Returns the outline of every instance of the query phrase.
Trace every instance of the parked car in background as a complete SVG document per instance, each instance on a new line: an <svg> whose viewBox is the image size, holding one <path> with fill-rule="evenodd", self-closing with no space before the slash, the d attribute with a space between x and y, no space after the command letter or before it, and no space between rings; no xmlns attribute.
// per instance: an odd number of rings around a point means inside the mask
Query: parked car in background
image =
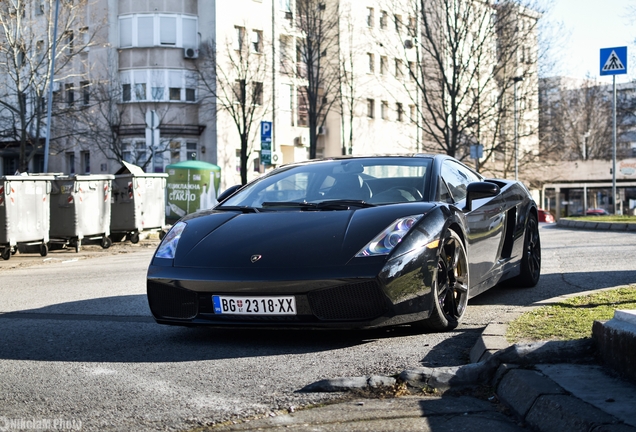
<svg viewBox="0 0 636 432"><path fill-rule="evenodd" d="M607 210L599 208L591 208L586 211L586 215L591 216L599 216L610 215L610 214Z"/></svg>
<svg viewBox="0 0 636 432"><path fill-rule="evenodd" d="M553 215L548 211L542 209L538 209L538 222L549 223L555 223L555 219Z"/></svg>

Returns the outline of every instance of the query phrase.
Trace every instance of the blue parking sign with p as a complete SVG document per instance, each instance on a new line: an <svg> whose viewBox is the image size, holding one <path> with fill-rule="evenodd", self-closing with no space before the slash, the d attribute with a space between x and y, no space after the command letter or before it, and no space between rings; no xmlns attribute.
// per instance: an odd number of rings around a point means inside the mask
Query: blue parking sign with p
<svg viewBox="0 0 636 432"><path fill-rule="evenodd" d="M272 122L268 121L262 121L261 124L261 142L271 142L272 140Z"/></svg>

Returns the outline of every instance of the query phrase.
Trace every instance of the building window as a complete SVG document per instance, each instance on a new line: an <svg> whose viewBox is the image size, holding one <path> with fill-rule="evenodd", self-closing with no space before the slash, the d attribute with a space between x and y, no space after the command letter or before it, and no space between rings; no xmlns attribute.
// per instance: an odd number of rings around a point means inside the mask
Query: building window
<svg viewBox="0 0 636 432"><path fill-rule="evenodd" d="M159 22L160 26L160 45L177 46L177 17L160 16Z"/></svg>
<svg viewBox="0 0 636 432"><path fill-rule="evenodd" d="M40 15L44 14L45 10L44 0L40 0L36 3L35 8L35 13L36 15Z"/></svg>
<svg viewBox="0 0 636 432"><path fill-rule="evenodd" d="M38 62L42 61L44 56L44 41L42 40L38 40L36 43L36 58Z"/></svg>
<svg viewBox="0 0 636 432"><path fill-rule="evenodd" d="M73 31L66 31L64 34L65 39L64 40L66 51L69 55L73 53L74 45L74 36Z"/></svg>
<svg viewBox="0 0 636 432"><path fill-rule="evenodd" d="M307 94L307 88L303 87L298 88L297 107L297 126L304 127L308 126L308 117Z"/></svg>
<svg viewBox="0 0 636 432"><path fill-rule="evenodd" d="M245 27L235 26L234 48L236 50L242 50L244 45L245 33Z"/></svg>
<svg viewBox="0 0 636 432"><path fill-rule="evenodd" d="M296 47L296 62L297 76L300 78L307 78L307 65L306 58L304 54L302 42L298 41Z"/></svg>
<svg viewBox="0 0 636 432"><path fill-rule="evenodd" d="M130 143L124 143L126 144L122 144L122 159L127 162L132 163L136 162L134 161Z"/></svg>
<svg viewBox="0 0 636 432"><path fill-rule="evenodd" d="M262 51L262 32L257 30L253 30L252 32L251 47L253 52L256 53L261 53Z"/></svg>
<svg viewBox="0 0 636 432"><path fill-rule="evenodd" d="M291 74L293 69L292 64L293 60L290 56L290 49L292 42L292 38L285 36L281 36L279 45L280 61L280 68L282 73Z"/></svg>
<svg viewBox="0 0 636 432"><path fill-rule="evenodd" d="M411 16L409 16L408 21L408 32L409 36L414 37L416 36L416 21L415 17Z"/></svg>
<svg viewBox="0 0 636 432"><path fill-rule="evenodd" d="M162 173L164 170L164 157L163 152L157 152L154 154L153 161L153 171L156 173Z"/></svg>
<svg viewBox="0 0 636 432"><path fill-rule="evenodd" d="M388 17L388 13L385 11L381 11L380 22L380 28L382 29L386 29L387 27Z"/></svg>
<svg viewBox="0 0 636 432"><path fill-rule="evenodd" d="M374 99L369 99L371 98L367 99L367 117L370 118L374 118L374 110L375 112L374 103Z"/></svg>
<svg viewBox="0 0 636 432"><path fill-rule="evenodd" d="M370 7L367 7L367 20L366 18L367 26L370 27L374 27L374 8Z"/></svg>
<svg viewBox="0 0 636 432"><path fill-rule="evenodd" d="M181 99L181 88L177 88L171 87L169 89L169 100L174 101L180 101Z"/></svg>
<svg viewBox="0 0 636 432"><path fill-rule="evenodd" d="M120 48L135 47L168 46L195 48L198 46L198 38L197 17L177 14L136 14L119 17L119 44Z"/></svg>
<svg viewBox="0 0 636 432"><path fill-rule="evenodd" d="M86 151L81 152L82 173L86 174L90 174L91 170L90 169L90 152Z"/></svg>
<svg viewBox="0 0 636 432"><path fill-rule="evenodd" d="M399 79L403 78L402 61L399 59L395 59L395 77Z"/></svg>
<svg viewBox="0 0 636 432"><path fill-rule="evenodd" d="M131 101L131 84L122 84L122 101L127 102L127 101Z"/></svg>
<svg viewBox="0 0 636 432"><path fill-rule="evenodd" d="M198 155L197 144L196 142L187 142L186 145L187 156L187 160L196 160L198 159Z"/></svg>
<svg viewBox="0 0 636 432"><path fill-rule="evenodd" d="M404 114L403 105L402 103L396 103L396 120L399 122L403 122L404 118Z"/></svg>
<svg viewBox="0 0 636 432"><path fill-rule="evenodd" d="M173 163L180 162L181 160L181 143L178 141L172 141L169 143L170 151L170 162Z"/></svg>
<svg viewBox="0 0 636 432"><path fill-rule="evenodd" d="M367 53L368 61L368 73L374 73L374 54L372 53Z"/></svg>
<svg viewBox="0 0 636 432"><path fill-rule="evenodd" d="M263 104L263 83L261 82L256 82L252 83L252 92L253 92L252 96L253 104L259 106Z"/></svg>
<svg viewBox="0 0 636 432"><path fill-rule="evenodd" d="M68 105L73 105L74 103L74 87L72 83L65 85L66 101Z"/></svg>
<svg viewBox="0 0 636 432"><path fill-rule="evenodd" d="M388 102L386 101L382 101L381 104L381 117L383 120L387 120L388 116Z"/></svg>
<svg viewBox="0 0 636 432"><path fill-rule="evenodd" d="M146 145L145 141L136 141L135 146L136 160L138 165L145 165L145 164L148 160L148 155L147 151L148 149Z"/></svg>
<svg viewBox="0 0 636 432"><path fill-rule="evenodd" d="M82 93L82 101L84 105L89 105L90 103L90 83L87 81L82 81L81 83L80 81L80 86Z"/></svg>
<svg viewBox="0 0 636 432"><path fill-rule="evenodd" d="M233 95L234 103L237 104L243 104L246 99L245 88L245 80L235 80L233 87Z"/></svg>
<svg viewBox="0 0 636 432"><path fill-rule="evenodd" d="M136 83L135 86L135 96L136 100L140 100L141 101L146 100L146 83Z"/></svg>
<svg viewBox="0 0 636 432"><path fill-rule="evenodd" d="M386 56L381 56L380 59L380 75L385 75L387 72L388 64L388 60Z"/></svg>
<svg viewBox="0 0 636 432"><path fill-rule="evenodd" d="M164 96L164 87L151 87L151 91L152 99L158 101L163 100Z"/></svg>
<svg viewBox="0 0 636 432"><path fill-rule="evenodd" d="M411 80L415 80L416 74L416 69L415 62L410 61L408 64L409 72L409 79Z"/></svg>
<svg viewBox="0 0 636 432"><path fill-rule="evenodd" d="M141 16L137 17L137 46L142 47L150 47L155 45L154 36L154 18L151 14L146 16Z"/></svg>
<svg viewBox="0 0 636 432"><path fill-rule="evenodd" d="M91 43L90 39L91 39L89 32L89 27L86 26L79 29L80 40L83 45L87 46Z"/></svg>
<svg viewBox="0 0 636 432"><path fill-rule="evenodd" d="M133 47L133 18L131 17L119 18L119 31L120 29L119 37L120 39L119 44L121 48L129 47Z"/></svg>
<svg viewBox="0 0 636 432"><path fill-rule="evenodd" d="M133 100L138 101L152 100L157 101L183 101L184 99L191 102L195 101L196 96L197 80L196 74L191 71L182 70L150 69L148 70L121 71L119 76L122 83L122 101L129 101ZM132 89L135 94L130 94ZM182 89L186 91L182 93Z"/></svg>
<svg viewBox="0 0 636 432"><path fill-rule="evenodd" d="M394 17L395 29L397 33L400 33L402 28L402 19L401 15L394 15Z"/></svg>
<svg viewBox="0 0 636 432"><path fill-rule="evenodd" d="M416 114L416 109L415 105L409 105L410 116L410 120L412 123L416 123L417 119L416 117L417 113Z"/></svg>
<svg viewBox="0 0 636 432"><path fill-rule="evenodd" d="M75 154L73 153L68 153L67 156L67 166L69 174L75 174Z"/></svg>

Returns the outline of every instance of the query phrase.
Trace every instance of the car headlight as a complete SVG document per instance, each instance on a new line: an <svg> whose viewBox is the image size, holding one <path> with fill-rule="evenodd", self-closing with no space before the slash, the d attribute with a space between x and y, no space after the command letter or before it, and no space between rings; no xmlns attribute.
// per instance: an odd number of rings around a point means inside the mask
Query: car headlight
<svg viewBox="0 0 636 432"><path fill-rule="evenodd" d="M399 243L412 227L423 215L419 215L409 216L398 219L391 224L371 241L361 250L354 256L358 257L363 257L383 255L389 254Z"/></svg>
<svg viewBox="0 0 636 432"><path fill-rule="evenodd" d="M167 234L158 248L155 256L159 258L174 259L176 249L182 233L186 226L186 223L182 222L177 222Z"/></svg>

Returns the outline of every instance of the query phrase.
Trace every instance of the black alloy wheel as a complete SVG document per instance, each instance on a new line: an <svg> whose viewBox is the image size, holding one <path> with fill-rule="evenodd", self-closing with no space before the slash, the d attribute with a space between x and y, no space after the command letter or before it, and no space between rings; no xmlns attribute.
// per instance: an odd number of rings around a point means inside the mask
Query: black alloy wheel
<svg viewBox="0 0 636 432"><path fill-rule="evenodd" d="M449 230L444 237L438 258L437 273L433 286L434 305L430 318L419 323L424 327L437 331L446 331L456 328L467 307L469 288L469 275L467 255L462 240L454 231Z"/></svg>
<svg viewBox="0 0 636 432"><path fill-rule="evenodd" d="M528 218L524 240L524 244L523 255L520 261L521 270L519 275L509 281L511 285L528 288L536 286L540 278L541 266L541 247L538 224L536 216L532 213Z"/></svg>

